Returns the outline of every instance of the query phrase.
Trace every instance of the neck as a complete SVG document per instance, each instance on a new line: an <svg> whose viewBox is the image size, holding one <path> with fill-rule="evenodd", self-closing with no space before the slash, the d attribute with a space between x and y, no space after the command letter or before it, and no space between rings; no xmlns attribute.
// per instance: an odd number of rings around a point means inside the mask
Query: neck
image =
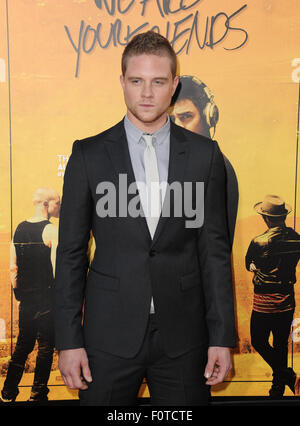
<svg viewBox="0 0 300 426"><path fill-rule="evenodd" d="M269 229L279 227L283 227L285 226L285 222L280 222L276 223L268 222L267 225Z"/></svg>
<svg viewBox="0 0 300 426"><path fill-rule="evenodd" d="M30 221L36 221L36 222L44 220L49 220L49 215L47 210L37 208L34 214L30 219Z"/></svg>

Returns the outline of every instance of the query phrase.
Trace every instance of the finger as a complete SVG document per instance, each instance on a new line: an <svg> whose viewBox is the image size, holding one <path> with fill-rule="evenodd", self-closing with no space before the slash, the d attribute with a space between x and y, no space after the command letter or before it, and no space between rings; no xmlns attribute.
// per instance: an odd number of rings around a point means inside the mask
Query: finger
<svg viewBox="0 0 300 426"><path fill-rule="evenodd" d="M62 377L64 382L67 387L71 389L73 388L73 384L71 378L69 376L65 375L62 374Z"/></svg>
<svg viewBox="0 0 300 426"><path fill-rule="evenodd" d="M75 371L77 372L71 372L67 375L64 376L64 380L69 389L78 389L83 390L87 389L87 387L86 383L83 382L79 373L79 372Z"/></svg>
<svg viewBox="0 0 300 426"><path fill-rule="evenodd" d="M211 385L216 385L222 383L225 379L227 375L231 368L231 366L224 365L217 369L215 369L215 370L211 377L207 380L206 384Z"/></svg>
<svg viewBox="0 0 300 426"><path fill-rule="evenodd" d="M211 376L207 379L206 384L211 385L219 383L220 378L218 377L220 377L218 372L213 372Z"/></svg>
<svg viewBox="0 0 300 426"><path fill-rule="evenodd" d="M211 376L207 381L206 383L209 385L214 385L222 382L223 380L223 375L221 371L219 370L214 370L214 371Z"/></svg>
<svg viewBox="0 0 300 426"><path fill-rule="evenodd" d="M213 380L217 378L218 376L219 378L219 370L216 368L215 368L212 373L209 379L209 380Z"/></svg>
<svg viewBox="0 0 300 426"><path fill-rule="evenodd" d="M223 380L221 380L217 378L211 378L206 381L206 385L213 386L217 385L223 382L221 381Z"/></svg>
<svg viewBox="0 0 300 426"><path fill-rule="evenodd" d="M92 377L88 362L89 361L86 361L82 363L82 372L83 378L86 382L91 383L92 381Z"/></svg>
<svg viewBox="0 0 300 426"><path fill-rule="evenodd" d="M208 364L204 374L207 379L211 379L218 376L220 369L220 368L218 363L213 364L212 363Z"/></svg>
<svg viewBox="0 0 300 426"><path fill-rule="evenodd" d="M82 377L79 372L77 372L73 374L72 379L75 390L76 389L84 390L88 388L87 384L82 380Z"/></svg>
<svg viewBox="0 0 300 426"><path fill-rule="evenodd" d="M209 359L206 365L204 373L205 378L208 379L212 376L215 366L215 360L213 359Z"/></svg>

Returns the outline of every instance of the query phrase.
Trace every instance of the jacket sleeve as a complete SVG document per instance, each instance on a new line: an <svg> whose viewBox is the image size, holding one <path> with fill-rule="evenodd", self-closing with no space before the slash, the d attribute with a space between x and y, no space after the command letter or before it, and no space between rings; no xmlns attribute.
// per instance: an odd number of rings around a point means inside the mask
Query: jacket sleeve
<svg viewBox="0 0 300 426"><path fill-rule="evenodd" d="M198 240L198 252L199 260L202 276L202 283L204 292L206 307L206 317L209 339L209 346L235 347L236 343L236 339L233 290L231 264L231 247L228 235L226 209L226 174L223 156L216 141L212 141L213 146L213 150L208 181L205 188L204 209L204 225L199 229Z"/></svg>
<svg viewBox="0 0 300 426"><path fill-rule="evenodd" d="M245 257L245 262L246 268L249 272L250 270L250 265L253 261L255 264L255 262L257 258L257 253L256 246L253 240L252 240L249 246Z"/></svg>
<svg viewBox="0 0 300 426"><path fill-rule="evenodd" d="M59 350L83 347L82 324L82 315L84 299L84 292L89 261L87 253L91 227L92 201L82 150L82 142L74 141L72 152L65 171L61 209L60 214L58 246L56 256L56 264L54 294L55 347Z"/></svg>

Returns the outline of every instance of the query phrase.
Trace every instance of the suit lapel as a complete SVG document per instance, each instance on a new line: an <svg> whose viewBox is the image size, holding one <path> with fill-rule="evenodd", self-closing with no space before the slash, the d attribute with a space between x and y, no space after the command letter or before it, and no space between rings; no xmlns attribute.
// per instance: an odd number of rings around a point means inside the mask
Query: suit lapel
<svg viewBox="0 0 300 426"><path fill-rule="evenodd" d="M124 126L124 122L123 120L115 126L112 130L109 136L105 142L105 145L109 155L114 167L116 176L118 181L120 174L125 174L127 177L127 188L131 184L135 182L135 177L129 151L126 134ZM145 238L149 240L149 245L151 242L151 237L145 217L139 215L136 219ZM131 197L132 196L128 195L128 202Z"/></svg>
<svg viewBox="0 0 300 426"><path fill-rule="evenodd" d="M128 186L135 181L134 173L129 151L126 135L123 120L112 128L105 142L106 148L115 170L116 177L119 178L119 174L126 174ZM185 137L178 126L177 126L171 122L170 143L168 174L168 185L176 181L183 182L184 178L184 174L187 156L187 145ZM154 236L152 241L145 216L138 216L136 219L145 237L149 240L149 244L152 246L156 243L169 218L161 214ZM163 208L164 209L165 202L164 201Z"/></svg>
<svg viewBox="0 0 300 426"><path fill-rule="evenodd" d="M128 185L135 181L135 178L133 168L131 162L123 121L121 121L112 129L109 135L105 141L105 145L115 170L116 176L119 177L119 174L126 174L127 176Z"/></svg>

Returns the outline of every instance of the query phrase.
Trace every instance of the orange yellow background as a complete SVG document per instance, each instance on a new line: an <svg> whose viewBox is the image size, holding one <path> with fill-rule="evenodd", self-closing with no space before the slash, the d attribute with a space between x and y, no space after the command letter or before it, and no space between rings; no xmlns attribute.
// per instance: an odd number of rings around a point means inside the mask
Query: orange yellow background
<svg viewBox="0 0 300 426"><path fill-rule="evenodd" d="M240 199L233 254L234 280L239 344L234 354L234 371L224 384L213 389L213 396L267 396L272 372L250 345L249 322L252 305L252 293L251 274L245 270L244 257L251 239L265 230L262 220L253 210L253 205L270 193L281 195L297 211L296 230L300 232L300 188L295 186L296 169L297 115L299 84L292 79L292 60L299 57L300 9L298 0L280 2L273 0L202 0L194 8L161 17L155 0L147 2L145 15L141 17L141 4L136 1L126 14L115 13L113 17L97 7L93 0L8 0L0 4L0 185L1 194L0 215L0 318L5 321L0 324L0 336L2 348L0 363L0 387L4 380L4 373L17 332L17 306L11 295L9 276L9 245L12 233L17 224L33 213L32 194L39 186L52 187L61 193L64 168L74 140L98 133L120 120L126 112L119 80L121 57L123 46L110 44L105 50L96 45L90 53L82 53L77 77L75 77L76 55L65 30L65 25L77 41L81 21L95 29L102 22L103 40L107 39L110 23L121 20L123 37L128 26L133 29L148 21L145 31L157 25L165 36L167 22L171 25L198 10L199 35L204 36L206 18L224 11L228 16L246 4L244 10L231 21L232 25L247 31L248 39L242 49L225 50L243 41L242 32L230 31L223 41L212 48L199 49L193 37L188 54L183 50L178 56L180 74L195 75L207 84L213 93L220 112L215 138L235 169L239 184ZM55 357L51 374L49 399L77 399L77 394L65 388L59 374ZM28 371L22 378L18 400L27 400L34 373ZM289 363L300 373L300 347L291 341ZM300 317L300 291L297 283L295 319ZM224 19L215 28L215 40L224 32ZM184 35L176 42L175 47L180 47L186 39ZM169 3L174 11L180 2L174 1ZM147 388L142 388L140 396L147 396ZM291 216L288 223L293 227L295 217ZM92 38L88 38L86 46L91 46ZM123 8L130 3L120 1ZM191 25L181 26L181 31ZM298 160L298 178L300 173Z"/></svg>

